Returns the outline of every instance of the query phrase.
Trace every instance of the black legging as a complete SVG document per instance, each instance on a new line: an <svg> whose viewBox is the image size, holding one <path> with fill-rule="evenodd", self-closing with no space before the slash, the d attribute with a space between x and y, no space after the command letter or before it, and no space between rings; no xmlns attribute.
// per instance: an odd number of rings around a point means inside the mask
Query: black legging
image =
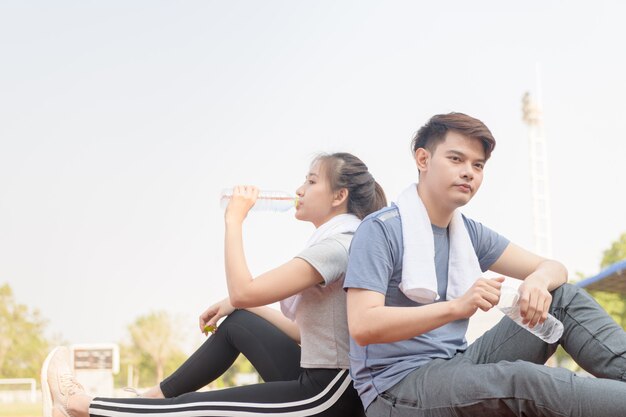
<svg viewBox="0 0 626 417"><path fill-rule="evenodd" d="M236 310L223 321L217 332L207 339L203 345L191 356L170 376L160 383L160 388L167 399L186 393L196 391L221 376L233 363L241 352L252 364L265 382L278 381L287 381L297 379L300 374L300 347L296 342L275 326L257 315L244 310Z"/></svg>
<svg viewBox="0 0 626 417"><path fill-rule="evenodd" d="M223 416L278 415L293 417L316 416L324 417L365 416L358 394L354 389L347 370L339 369L299 368L300 346L283 332L265 320L245 310L238 310L225 319L216 332L173 374L161 383L161 388L167 399L114 399L96 398L92 401L89 411L91 416L117 417L122 415L182 417L188 416L201 417ZM214 380L230 367L239 353L243 353L257 369L265 383L204 392L193 392Z"/></svg>

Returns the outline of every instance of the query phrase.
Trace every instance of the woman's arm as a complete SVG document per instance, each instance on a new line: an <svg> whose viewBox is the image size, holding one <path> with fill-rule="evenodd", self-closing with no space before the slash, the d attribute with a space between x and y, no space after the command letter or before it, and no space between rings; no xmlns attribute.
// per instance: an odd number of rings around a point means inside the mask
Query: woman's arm
<svg viewBox="0 0 626 417"><path fill-rule="evenodd" d="M243 248L242 228L244 219L256 200L259 191L253 187L236 187L225 214L225 269L230 301L235 308L248 308L261 306L282 300L312 286L323 282L323 278L317 270L303 259L295 258L280 266L261 275L254 279L249 271Z"/></svg>
<svg viewBox="0 0 626 417"><path fill-rule="evenodd" d="M293 322L285 317L281 312L269 307L264 306L262 307L256 307L245 309L268 321L290 337L292 339L300 344L300 335L298 326ZM232 305L228 297L214 304L205 310L199 317L199 326L202 333L208 336L209 330L206 330L207 326L218 328L218 321L234 312L236 310Z"/></svg>
<svg viewBox="0 0 626 417"><path fill-rule="evenodd" d="M297 324L285 317L281 312L266 306L259 307L247 308L247 310L266 320L275 326L292 339L298 343L300 343L300 333Z"/></svg>

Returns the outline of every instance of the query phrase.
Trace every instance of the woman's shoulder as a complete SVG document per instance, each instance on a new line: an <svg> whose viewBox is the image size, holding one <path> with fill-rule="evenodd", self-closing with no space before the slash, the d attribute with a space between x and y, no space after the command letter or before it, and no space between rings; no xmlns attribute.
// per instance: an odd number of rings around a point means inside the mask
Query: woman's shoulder
<svg viewBox="0 0 626 417"><path fill-rule="evenodd" d="M333 235L326 238L319 242L318 241L318 245L322 245L326 247L330 250L337 250L342 249L348 252L354 233L350 232L346 232Z"/></svg>

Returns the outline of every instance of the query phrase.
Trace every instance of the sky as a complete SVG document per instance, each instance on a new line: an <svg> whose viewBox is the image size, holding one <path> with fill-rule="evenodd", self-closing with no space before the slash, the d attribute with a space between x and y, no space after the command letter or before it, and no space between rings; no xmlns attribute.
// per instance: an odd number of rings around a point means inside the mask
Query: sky
<svg viewBox="0 0 626 417"><path fill-rule="evenodd" d="M626 55L624 48L626 4L618 1L434 2L396 1L133 1L39 1L7 0L0 2L0 284L9 283L18 302L38 311L48 322L47 335L73 343L119 342L127 337L127 326L140 316L163 309L178 318L186 340L198 341L197 318L206 307L227 295L223 269L223 213L219 207L219 191L239 183L254 184L264 189L294 191L304 179L310 160L319 152L350 151L364 160L391 200L418 177L410 151L411 135L434 114L461 111L483 120L498 142L486 169L482 188L463 212L525 248L533 249L528 132L521 118L521 97L527 91L541 99L549 164L553 256L567 266L573 278L598 274L603 251L626 230L626 194L624 190ZM293 258L303 247L314 226L294 220L293 213L250 213L244 227L245 251L252 274L259 274Z"/></svg>

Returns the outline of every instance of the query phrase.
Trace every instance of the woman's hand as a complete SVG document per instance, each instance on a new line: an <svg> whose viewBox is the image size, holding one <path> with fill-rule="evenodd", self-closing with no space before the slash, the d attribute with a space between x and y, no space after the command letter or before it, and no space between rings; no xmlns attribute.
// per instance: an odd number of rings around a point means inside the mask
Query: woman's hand
<svg viewBox="0 0 626 417"><path fill-rule="evenodd" d="M242 223L250 210L254 205L257 199L260 190L255 186L238 185L233 188L233 192L228 205L227 205L225 213L225 221L228 223L234 222L235 223Z"/></svg>
<svg viewBox="0 0 626 417"><path fill-rule="evenodd" d="M209 331L214 331L209 328L216 329L217 327L217 322L223 317L230 315L235 309L231 304L229 298L225 298L211 306L200 315L199 320L199 324L201 332L208 336Z"/></svg>

